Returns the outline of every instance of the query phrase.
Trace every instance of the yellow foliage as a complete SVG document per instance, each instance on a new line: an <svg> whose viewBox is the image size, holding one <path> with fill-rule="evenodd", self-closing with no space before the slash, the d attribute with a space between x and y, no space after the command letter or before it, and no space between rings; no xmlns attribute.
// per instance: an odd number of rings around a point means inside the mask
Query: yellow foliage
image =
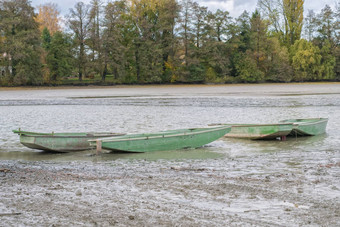
<svg viewBox="0 0 340 227"><path fill-rule="evenodd" d="M165 66L167 69L174 70L174 66L170 63L172 62L166 61L165 64Z"/></svg>
<svg viewBox="0 0 340 227"><path fill-rule="evenodd" d="M179 78L177 74L175 73L177 72L176 69L177 71L175 64L174 65L173 61L171 57L169 57L168 61L165 62L165 66L167 70L171 71L171 83L173 83L179 80L177 79Z"/></svg>
<svg viewBox="0 0 340 227"><path fill-rule="evenodd" d="M211 67L209 67L206 71L206 76L205 81L208 82L215 82L216 80L216 74L215 70Z"/></svg>
<svg viewBox="0 0 340 227"><path fill-rule="evenodd" d="M127 0L128 4L126 5L130 6L130 10L132 14L132 15L137 16L142 12L148 11L152 11L154 12L163 7L166 6L168 1L172 1L170 0Z"/></svg>
<svg viewBox="0 0 340 227"><path fill-rule="evenodd" d="M171 79L171 83L173 83L177 81L178 80L178 76L174 74L172 74Z"/></svg>
<svg viewBox="0 0 340 227"><path fill-rule="evenodd" d="M60 18L58 9L56 4L46 3L48 4L38 6L39 13L38 14L35 19L39 24L39 29L42 33L42 30L46 27L49 31L52 36L56 31L60 31L61 29L60 25L59 24L61 19Z"/></svg>

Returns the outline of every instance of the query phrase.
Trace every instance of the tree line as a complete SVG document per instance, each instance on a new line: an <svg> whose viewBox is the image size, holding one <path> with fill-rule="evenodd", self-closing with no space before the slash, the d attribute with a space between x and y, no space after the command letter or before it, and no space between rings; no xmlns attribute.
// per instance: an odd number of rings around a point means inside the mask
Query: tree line
<svg viewBox="0 0 340 227"><path fill-rule="evenodd" d="M336 3L334 9L327 5L317 13L311 10L304 17L304 0L258 0L257 9L250 13L245 11L237 18L232 18L228 11L218 10L213 12L191 0L118 0L105 3L101 0L92 0L89 5L79 1L70 11L63 21L56 4L47 3L35 9L28 0L2 0L0 4L0 86L25 85L45 85L62 84L66 79L75 78L80 81L97 78L104 84L111 77L110 83L117 84L175 83L243 83L309 81L334 81L340 79L340 21L340 2Z"/></svg>

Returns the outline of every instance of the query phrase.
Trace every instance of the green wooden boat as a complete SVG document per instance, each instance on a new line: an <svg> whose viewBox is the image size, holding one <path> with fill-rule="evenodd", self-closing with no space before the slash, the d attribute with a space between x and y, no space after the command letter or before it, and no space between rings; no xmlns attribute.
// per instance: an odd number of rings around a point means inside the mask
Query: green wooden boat
<svg viewBox="0 0 340 227"><path fill-rule="evenodd" d="M275 124L232 124L232 127L230 133L226 134L225 137L230 138L240 138L258 140L262 139L265 140L280 138L284 140L287 135L291 132L293 128L293 124L291 123L279 123Z"/></svg>
<svg viewBox="0 0 340 227"><path fill-rule="evenodd" d="M48 151L65 152L79 151L91 149L90 144L88 140L106 137L110 137L117 136L125 134L109 133L93 133L89 132L89 133L84 132L76 133L44 133L23 131L19 130L13 130L13 132L19 135L21 144L29 148Z"/></svg>
<svg viewBox="0 0 340 227"><path fill-rule="evenodd" d="M326 127L328 122L328 118L310 118L306 119L289 119L281 121L281 122L286 123L291 123L293 124L293 128L290 134L288 135L295 136L311 136L318 135L322 134L326 132Z"/></svg>
<svg viewBox="0 0 340 227"><path fill-rule="evenodd" d="M99 151L103 148L108 150L128 152L142 152L161 151L165 151L189 148L196 148L204 145L214 141L222 137L231 130L230 126L222 126L224 127L204 128L182 129L176 130L164 131L155 133L141 134L134 134L122 136L111 138L107 138L95 140L90 141L91 145L97 147L97 151Z"/></svg>

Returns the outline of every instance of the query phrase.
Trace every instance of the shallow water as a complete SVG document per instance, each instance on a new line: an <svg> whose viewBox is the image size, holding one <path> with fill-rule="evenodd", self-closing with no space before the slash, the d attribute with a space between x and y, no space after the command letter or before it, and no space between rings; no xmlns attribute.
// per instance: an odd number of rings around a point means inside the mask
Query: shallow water
<svg viewBox="0 0 340 227"><path fill-rule="evenodd" d="M275 152L287 153L291 154L305 152L333 152L338 159L340 139L337 128L340 128L340 83L328 83L324 84L287 84L195 86L144 86L97 88L51 89L0 89L0 159L47 160L69 161L74 160L112 160L128 158L147 159L178 159L215 158L223 156L234 157L245 155L251 156L259 152L265 154ZM90 156L95 152L91 151L70 154L46 153L29 149L20 144L18 136L11 131L15 129L44 132L68 132L91 131L129 133L152 132L164 130L183 128L204 127L213 123L273 123L283 119L296 118L308 118L325 117L329 118L326 135L303 138L291 138L287 141L255 141L228 139L222 139L196 150L184 150L177 152L157 152L152 155L146 154L114 154L104 155L100 158Z"/></svg>

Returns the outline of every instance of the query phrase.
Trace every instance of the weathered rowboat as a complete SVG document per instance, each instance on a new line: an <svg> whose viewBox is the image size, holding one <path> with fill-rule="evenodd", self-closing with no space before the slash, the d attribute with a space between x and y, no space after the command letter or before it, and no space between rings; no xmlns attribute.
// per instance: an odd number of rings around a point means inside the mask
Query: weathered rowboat
<svg viewBox="0 0 340 227"><path fill-rule="evenodd" d="M291 123L279 123L275 124L232 124L232 127L230 133L226 134L225 137L230 138L240 138L257 140L264 139L262 140L269 139L273 139L280 138L284 140L287 135L291 132L293 128L293 124Z"/></svg>
<svg viewBox="0 0 340 227"><path fill-rule="evenodd" d="M88 140L106 137L120 136L125 134L111 133L93 133L89 132L89 133L84 132L74 133L44 133L23 131L19 130L13 130L13 132L19 135L21 144L27 147L34 149L49 151L65 152L78 151L86 150L91 149L90 144Z"/></svg>
<svg viewBox="0 0 340 227"><path fill-rule="evenodd" d="M328 122L328 118L308 118L306 119L289 119L281 121L281 122L286 123L291 123L293 124L293 128L290 134L288 135L297 136L308 136L319 135L325 133L327 124Z"/></svg>
<svg viewBox="0 0 340 227"><path fill-rule="evenodd" d="M176 130L164 131L155 133L141 134L134 134L122 136L111 138L104 138L90 141L91 145L97 147L97 151L99 151L103 148L108 150L128 152L142 152L161 151L165 151L189 148L196 148L212 142L222 137L231 130L230 126L222 126L224 127L204 128L182 129Z"/></svg>

